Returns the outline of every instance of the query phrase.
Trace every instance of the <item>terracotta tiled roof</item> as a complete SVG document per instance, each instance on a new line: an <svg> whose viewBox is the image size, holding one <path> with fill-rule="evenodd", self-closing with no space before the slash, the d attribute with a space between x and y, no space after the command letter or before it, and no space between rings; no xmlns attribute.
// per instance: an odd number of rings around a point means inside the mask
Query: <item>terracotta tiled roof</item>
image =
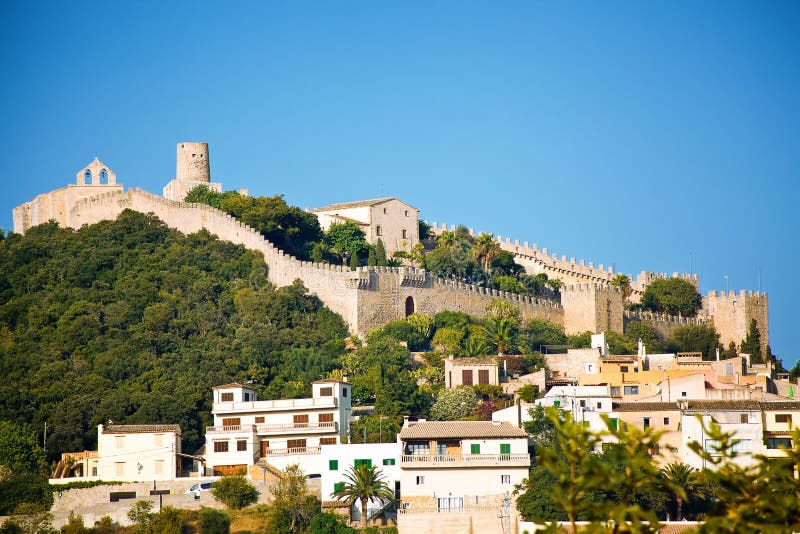
<svg viewBox="0 0 800 534"><path fill-rule="evenodd" d="M356 224L360 226L369 226L369 223L358 220L348 217L343 216L336 214L334 214L329 216L332 217L332 218L346 222L351 222Z"/></svg>
<svg viewBox="0 0 800 534"><path fill-rule="evenodd" d="M528 436L525 432L507 422L475 421L420 421L403 428L398 436L402 439L426 439L449 438L475 439L484 438L515 438Z"/></svg>
<svg viewBox="0 0 800 534"><path fill-rule="evenodd" d="M622 362L620 363L632 362L636 361L638 357L634 355L610 355L608 356L600 356L600 360L603 362L609 363Z"/></svg>
<svg viewBox="0 0 800 534"><path fill-rule="evenodd" d="M639 402L633 401L629 402L615 403L611 406L613 410L619 412L655 411L676 411L680 410L677 403L671 402Z"/></svg>
<svg viewBox="0 0 800 534"><path fill-rule="evenodd" d="M312 382L312 384L335 383L349 383L342 380L340 380L333 378L324 378L326 379L317 380Z"/></svg>
<svg viewBox="0 0 800 534"><path fill-rule="evenodd" d="M461 358L456 358L449 360L451 364L456 366L475 365L497 365L497 360L493 358L463 357Z"/></svg>
<svg viewBox="0 0 800 534"><path fill-rule="evenodd" d="M310 210L313 212L330 211L338 209L343 209L367 206L372 206L393 200L400 200L395 197L384 197L382 198L342 203L332 204ZM404 204L409 205L404 202Z"/></svg>
<svg viewBox="0 0 800 534"><path fill-rule="evenodd" d="M750 410L754 411L795 410L800 410L800 401L766 401L744 400L688 400L675 402L639 402L635 401L618 403L613 403L613 410L620 412L679 410L684 409L688 410L731 411L739 411Z"/></svg>
<svg viewBox="0 0 800 534"><path fill-rule="evenodd" d="M216 386L212 389L233 388L242 388L255 389L255 388L249 385L248 385L235 382L234 383L224 384L225 385Z"/></svg>
<svg viewBox="0 0 800 534"><path fill-rule="evenodd" d="M118 425L112 424L110 425L106 425L103 429L103 434L132 433L143 433L166 432L174 432L180 434L181 430L180 425L176 424L162 424L140 425Z"/></svg>

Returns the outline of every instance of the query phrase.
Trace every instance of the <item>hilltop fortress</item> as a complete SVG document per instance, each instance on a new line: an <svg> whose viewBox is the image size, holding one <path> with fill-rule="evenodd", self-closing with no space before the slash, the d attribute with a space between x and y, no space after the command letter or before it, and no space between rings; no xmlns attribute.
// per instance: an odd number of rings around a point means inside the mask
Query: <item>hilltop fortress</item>
<svg viewBox="0 0 800 534"><path fill-rule="evenodd" d="M116 174L96 158L76 174L76 183L38 196L13 209L14 232L22 234L32 227L54 219L62 226L77 229L85 225L115 218L125 209L154 214L168 226L188 234L204 228L221 239L261 252L264 256L268 281L278 286L288 285L298 278L331 309L343 317L353 333L362 333L415 312L431 315L444 310L462 311L478 317L485 315L487 306L496 298L507 301L520 309L523 319L541 318L563 326L567 334L608 331L623 332L626 321L639 320L650 322L668 337L676 327L692 324L713 324L725 345L744 341L750 320L756 319L763 348L769 343L767 294L753 291L709 292L697 317L687 318L625 311L621 291L610 282L616 274L612 268L549 253L548 249L498 236L497 241L502 248L514 254L515 260L530 274L544 273L563 282L560 302L509 293L437 277L421 269L410 267L361 267L353 272L347 267L298 260L275 247L256 231L221 211L206 205L181 202L191 188L202 184L221 192L222 184L211 182L208 145L204 143L178 143L176 175L164 188L162 197L137 188L124 189L116 180ZM380 207L380 212L359 223L374 240L380 235L395 236L396 248L404 248L418 242L417 210L395 198L331 206L317 210L319 217L345 218L345 213L338 214L336 206ZM642 271L631 283L634 299L639 299L647 284L667 274ZM681 277L698 286L698 276L674 273L673 277ZM436 234L447 229L447 225L432 223Z"/></svg>

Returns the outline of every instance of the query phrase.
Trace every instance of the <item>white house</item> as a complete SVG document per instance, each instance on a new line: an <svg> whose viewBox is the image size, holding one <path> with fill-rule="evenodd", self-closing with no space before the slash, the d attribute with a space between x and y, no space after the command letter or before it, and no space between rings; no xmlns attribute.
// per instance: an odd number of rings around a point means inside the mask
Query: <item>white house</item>
<svg viewBox="0 0 800 534"><path fill-rule="evenodd" d="M388 254L399 250L410 251L419 241L419 226L418 219L419 211L412 206L393 197L388 197L370 200L333 204L311 210L316 215L323 230L327 231L332 224L350 222L357 224L364 232L368 243L375 244L381 239Z"/></svg>
<svg viewBox="0 0 800 534"><path fill-rule="evenodd" d="M179 464L177 458L181 453L181 427L175 424L133 425L118 425L110 424L106 426L100 424L98 428L97 477L102 480L135 481L171 480L177 477Z"/></svg>
<svg viewBox="0 0 800 534"><path fill-rule="evenodd" d="M215 425L206 428L206 454L207 466L216 474L224 474L249 469L260 461L264 463L276 458L319 453L321 446L341 443L348 430L351 413L351 384L333 379L312 382L312 397L299 399L257 400L255 388L237 383L214 387L212 410Z"/></svg>
<svg viewBox="0 0 800 534"><path fill-rule="evenodd" d="M400 460L400 494L404 509L410 508L443 512L462 511L471 505L479 505L491 497L501 496L509 492L527 476L530 465L527 434L522 430L506 422L478 421L407 421L398 436L402 454Z"/></svg>

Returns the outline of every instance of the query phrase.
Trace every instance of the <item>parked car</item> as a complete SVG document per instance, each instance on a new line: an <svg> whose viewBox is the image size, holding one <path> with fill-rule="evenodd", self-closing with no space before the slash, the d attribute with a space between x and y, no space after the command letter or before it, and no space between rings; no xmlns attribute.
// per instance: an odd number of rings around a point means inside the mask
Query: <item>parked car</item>
<svg viewBox="0 0 800 534"><path fill-rule="evenodd" d="M189 494L206 491L211 491L213 483L209 482L204 483L200 483L192 485L189 489L186 490L185 494Z"/></svg>

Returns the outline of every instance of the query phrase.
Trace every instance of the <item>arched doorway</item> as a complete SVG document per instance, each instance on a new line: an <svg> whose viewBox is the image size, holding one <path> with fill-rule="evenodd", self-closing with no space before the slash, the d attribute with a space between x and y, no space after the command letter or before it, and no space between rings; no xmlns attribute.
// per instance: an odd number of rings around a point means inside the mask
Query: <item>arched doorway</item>
<svg viewBox="0 0 800 534"><path fill-rule="evenodd" d="M415 306L413 298L410 296L408 296L405 301L405 317L407 317L415 312Z"/></svg>

